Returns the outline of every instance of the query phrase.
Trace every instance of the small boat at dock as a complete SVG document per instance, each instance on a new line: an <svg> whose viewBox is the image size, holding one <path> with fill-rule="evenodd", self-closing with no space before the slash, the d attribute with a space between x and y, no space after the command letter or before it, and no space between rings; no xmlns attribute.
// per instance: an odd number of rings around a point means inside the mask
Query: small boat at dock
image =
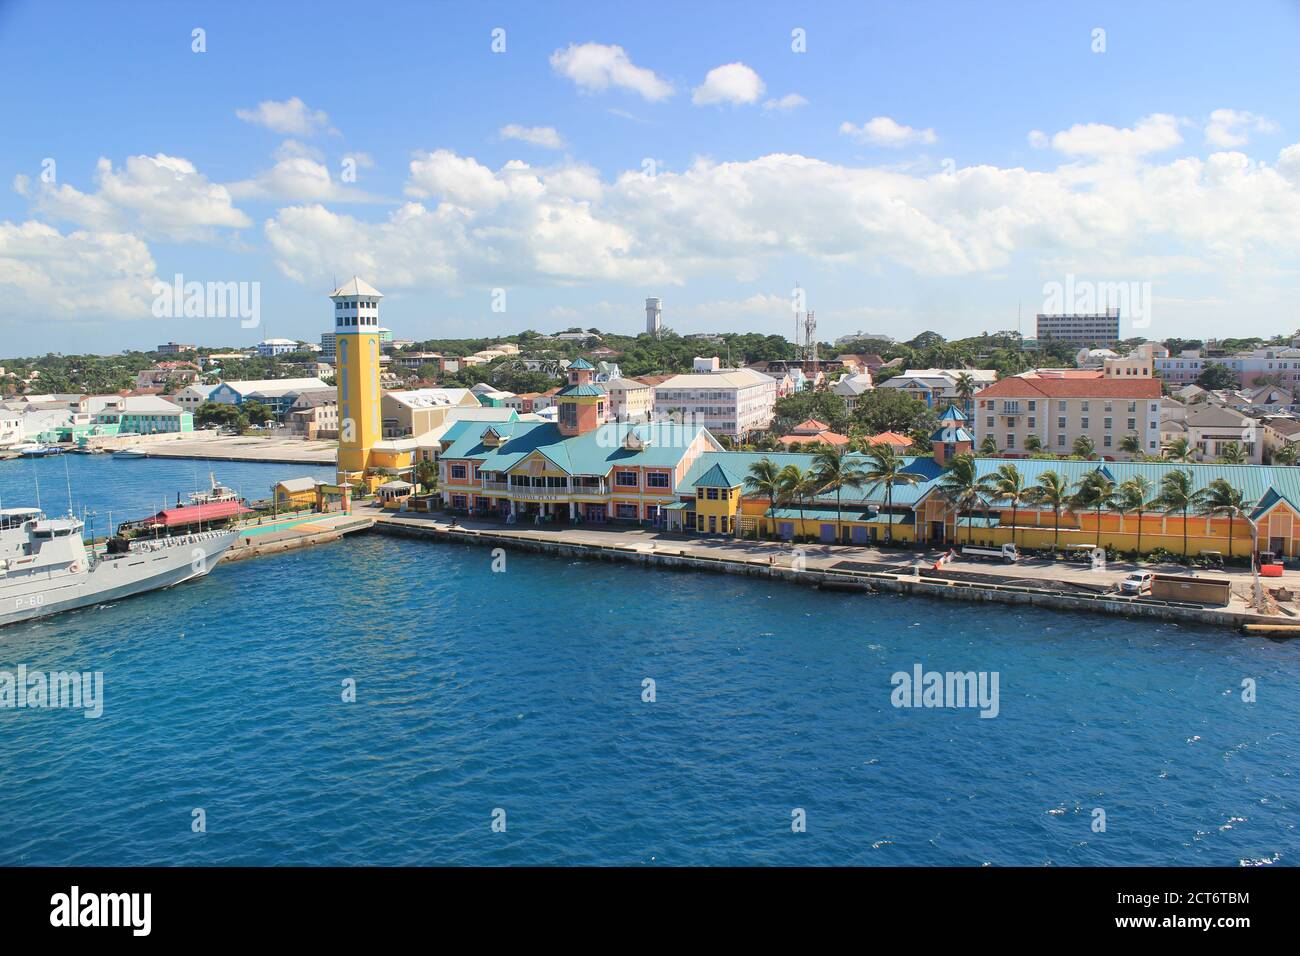
<svg viewBox="0 0 1300 956"><path fill-rule="evenodd" d="M21 456L27 458L36 458L62 454L64 450L61 446L54 445L28 444L18 446L14 446Z"/></svg>
<svg viewBox="0 0 1300 956"><path fill-rule="evenodd" d="M113 453L112 457L115 459L142 459L148 457L148 453L142 449L134 448L124 448Z"/></svg>

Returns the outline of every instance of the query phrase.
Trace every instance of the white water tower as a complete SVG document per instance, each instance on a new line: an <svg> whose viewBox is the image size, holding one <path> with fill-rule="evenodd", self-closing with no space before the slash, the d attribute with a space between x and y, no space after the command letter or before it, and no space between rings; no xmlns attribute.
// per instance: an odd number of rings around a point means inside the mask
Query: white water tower
<svg viewBox="0 0 1300 956"><path fill-rule="evenodd" d="M662 314L661 299L657 297L650 297L645 300L646 320L646 332L656 338L660 335L662 324Z"/></svg>

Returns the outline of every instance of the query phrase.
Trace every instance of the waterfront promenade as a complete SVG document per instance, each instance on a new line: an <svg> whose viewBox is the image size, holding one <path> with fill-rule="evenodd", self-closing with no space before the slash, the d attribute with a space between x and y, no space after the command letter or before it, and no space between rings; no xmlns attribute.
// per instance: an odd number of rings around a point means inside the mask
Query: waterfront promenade
<svg viewBox="0 0 1300 956"><path fill-rule="evenodd" d="M1203 607L1121 597L1113 589L1137 565L1114 561L1104 571L1066 562L1028 559L1012 564L958 559L935 570L941 552L805 543L793 548L788 543L672 534L648 528L602 526L508 525L499 522L456 519L454 526L447 517L404 512L386 512L362 507L358 513L374 513L376 531L445 540L510 545L568 555L584 552L593 557L628 560L670 567L690 566L724 572L765 575L825 587L891 591L978 601L1000 601L1233 626L1249 623L1300 623L1296 608L1278 609L1277 602L1269 600L1269 614L1255 614L1250 607L1251 574L1238 568L1223 572L1197 571L1197 576L1232 581L1232 598L1226 607ZM1146 565L1144 569L1186 574L1183 568ZM1291 586L1286 578L1267 581L1266 587Z"/></svg>

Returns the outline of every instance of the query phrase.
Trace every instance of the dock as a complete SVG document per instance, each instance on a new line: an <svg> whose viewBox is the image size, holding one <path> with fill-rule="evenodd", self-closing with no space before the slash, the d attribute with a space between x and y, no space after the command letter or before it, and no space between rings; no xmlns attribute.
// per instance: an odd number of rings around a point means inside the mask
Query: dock
<svg viewBox="0 0 1300 956"><path fill-rule="evenodd" d="M809 544L794 549L781 542L691 537L638 528L615 529L545 525L517 528L490 522L451 522L445 516L374 510L373 533L440 542L515 549L579 559L618 561L659 568L750 575L839 592L888 593L980 602L1013 604L1232 628L1267 625L1271 637L1293 636L1277 628L1288 618L1254 612L1241 593L1233 593L1230 605L1221 607L1122 595L1088 577L1088 571L1057 564L1040 568L951 565L939 569L915 551L894 550L886 562L850 559L868 550L844 546Z"/></svg>
<svg viewBox="0 0 1300 956"><path fill-rule="evenodd" d="M331 514L313 514L242 525L240 538L223 556L222 561L238 561L341 540L346 535L367 530L373 525L375 519L367 515L335 513Z"/></svg>

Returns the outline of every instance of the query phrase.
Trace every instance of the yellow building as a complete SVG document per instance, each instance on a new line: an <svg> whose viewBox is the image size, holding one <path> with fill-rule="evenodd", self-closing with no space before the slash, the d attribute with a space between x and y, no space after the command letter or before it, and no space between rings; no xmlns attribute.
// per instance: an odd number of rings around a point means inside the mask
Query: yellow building
<svg viewBox="0 0 1300 956"><path fill-rule="evenodd" d="M336 373L339 425L339 445L337 465L338 484L360 484L369 491L391 475L401 475L411 471L414 443L382 440L380 377L380 329L378 311L382 293L356 276L329 295L334 304L337 358Z"/></svg>

